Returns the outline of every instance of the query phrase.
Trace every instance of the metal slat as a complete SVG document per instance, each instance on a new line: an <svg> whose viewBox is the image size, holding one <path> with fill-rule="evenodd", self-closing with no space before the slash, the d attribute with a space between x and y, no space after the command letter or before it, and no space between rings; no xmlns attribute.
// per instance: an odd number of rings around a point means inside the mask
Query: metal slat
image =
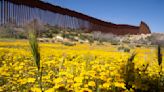
<svg viewBox="0 0 164 92"><path fill-rule="evenodd" d="M0 25L2 25L2 0L0 0Z"/></svg>

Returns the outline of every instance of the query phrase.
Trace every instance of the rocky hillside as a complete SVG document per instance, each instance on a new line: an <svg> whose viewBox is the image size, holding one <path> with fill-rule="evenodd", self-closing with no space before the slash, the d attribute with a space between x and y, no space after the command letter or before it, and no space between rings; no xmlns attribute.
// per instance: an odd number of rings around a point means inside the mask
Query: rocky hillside
<svg viewBox="0 0 164 92"><path fill-rule="evenodd" d="M35 30L38 32L39 41L42 42L53 42L72 43L77 43L75 42L84 43L89 43L91 44L95 42L101 43L106 42L110 43L114 45L121 44L126 43L124 44L141 45L154 45L158 44L163 45L164 43L164 34L162 33L140 34L142 35L127 35L121 36L115 35L108 33L96 32L86 33L86 30L74 29L68 29L70 28L65 29L56 27L54 27L47 25L43 26L39 25L37 28L39 29ZM8 25L6 26L0 27L0 38L10 38L23 39L27 39L28 37L28 33L26 27L19 27L19 28L12 25Z"/></svg>

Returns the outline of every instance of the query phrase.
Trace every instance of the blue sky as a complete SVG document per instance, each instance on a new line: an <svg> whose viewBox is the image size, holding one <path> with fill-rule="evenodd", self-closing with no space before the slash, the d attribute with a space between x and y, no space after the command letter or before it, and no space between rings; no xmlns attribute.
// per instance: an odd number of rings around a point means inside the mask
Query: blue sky
<svg viewBox="0 0 164 92"><path fill-rule="evenodd" d="M62 6L62 7L77 11L94 17L105 21L112 22L118 24L129 24L138 26L140 24L141 20L147 23L149 26L152 32L164 32L164 0L43 0L49 2L55 5Z"/></svg>

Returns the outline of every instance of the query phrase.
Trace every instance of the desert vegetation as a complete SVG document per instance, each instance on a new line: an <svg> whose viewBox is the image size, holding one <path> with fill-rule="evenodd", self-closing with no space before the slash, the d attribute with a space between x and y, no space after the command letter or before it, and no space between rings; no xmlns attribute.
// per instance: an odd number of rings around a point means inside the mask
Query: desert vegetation
<svg viewBox="0 0 164 92"><path fill-rule="evenodd" d="M0 91L5 92L163 92L164 82L164 70L163 66L164 59L163 40L164 35L155 33L150 34L146 35L132 35L118 36L111 34L106 34L99 32L94 32L88 33L84 30L80 29L72 29L66 28L54 27L47 25L43 26L32 24L36 26L31 27L29 26L16 27L11 25L1 26L0 31L0 73Z"/></svg>
<svg viewBox="0 0 164 92"><path fill-rule="evenodd" d="M73 46L66 46L59 43L39 43L39 53L37 50L37 45L32 42L30 45L32 49L32 55L29 46L28 41L21 41L17 41L7 42L0 42L0 64L1 62L0 70L0 85L1 83L0 90L3 91L28 91L39 92L43 91L48 92L54 92L58 91L67 92L113 92L155 92L164 90L163 87L164 69L162 68L163 64L163 50L160 46L154 47L142 47L130 48L129 52L118 51L119 46L111 45L110 44L102 45L101 46L96 44L89 45L88 43L81 44L79 43ZM40 75L41 80L37 79Z"/></svg>
<svg viewBox="0 0 164 92"><path fill-rule="evenodd" d="M38 35L38 40L41 42L52 42L50 43L60 42L66 45L75 45L76 42L83 43L89 43L91 44L95 42L96 43L101 45L102 44L105 42L106 43L110 43L114 45L126 44L138 46L143 45L158 45L156 44L164 45L164 40L163 42L164 36L164 34L162 33L140 34L142 35L128 35L128 34L123 36L121 35L116 35L109 33L103 33L98 31L92 32L88 32L84 29L77 29L65 28L61 28L56 26L44 25L39 24L36 20L28 24L35 24L37 33ZM28 39L28 33L27 26L28 25L19 27L14 24L7 24L0 27L0 33L1 31L0 38L3 39L24 39Z"/></svg>

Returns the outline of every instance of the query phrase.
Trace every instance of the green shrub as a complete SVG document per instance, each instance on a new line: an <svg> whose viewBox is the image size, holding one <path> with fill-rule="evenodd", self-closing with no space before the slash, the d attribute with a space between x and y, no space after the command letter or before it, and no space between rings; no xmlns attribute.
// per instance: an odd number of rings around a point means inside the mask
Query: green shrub
<svg viewBox="0 0 164 92"><path fill-rule="evenodd" d="M85 36L81 34L80 33L79 37L81 40L85 40L86 38L86 36Z"/></svg>
<svg viewBox="0 0 164 92"><path fill-rule="evenodd" d="M118 47L118 51L129 52L130 52L130 49L126 47L120 46L122 47Z"/></svg>
<svg viewBox="0 0 164 92"><path fill-rule="evenodd" d="M67 46L72 46L77 45L75 43L67 42L63 42L61 43Z"/></svg>
<svg viewBox="0 0 164 92"><path fill-rule="evenodd" d="M11 26L5 25L7 26L1 26L0 29L0 38L9 38L22 39L27 39L27 34L23 28L16 28Z"/></svg>

